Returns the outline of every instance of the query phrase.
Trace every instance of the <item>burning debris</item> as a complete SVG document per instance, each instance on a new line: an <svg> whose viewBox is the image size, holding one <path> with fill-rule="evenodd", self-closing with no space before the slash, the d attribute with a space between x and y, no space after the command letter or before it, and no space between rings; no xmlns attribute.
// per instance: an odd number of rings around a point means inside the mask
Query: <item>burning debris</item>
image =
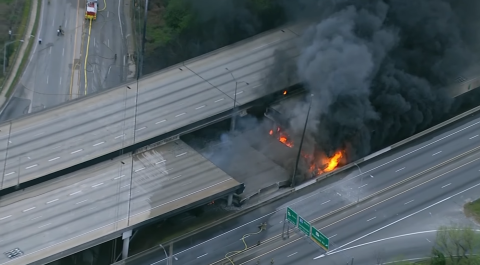
<svg viewBox="0 0 480 265"><path fill-rule="evenodd" d="M337 167L345 162L342 158L344 158L344 151L339 151L335 152L333 156L329 157L322 152L318 151L314 151L313 154L309 154L302 150L301 156L309 167L308 172L312 177L317 176L324 173L330 172L336 169ZM290 136L283 130L277 126L275 130L273 129L269 130L269 135L275 137L278 141L282 143L286 146L290 148L294 147L294 143Z"/></svg>

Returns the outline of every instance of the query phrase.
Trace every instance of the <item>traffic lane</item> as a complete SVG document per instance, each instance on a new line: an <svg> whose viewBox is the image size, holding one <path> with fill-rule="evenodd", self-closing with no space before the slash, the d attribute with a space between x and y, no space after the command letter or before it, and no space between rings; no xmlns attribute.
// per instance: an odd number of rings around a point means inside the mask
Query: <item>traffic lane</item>
<svg viewBox="0 0 480 265"><path fill-rule="evenodd" d="M343 183L339 183L330 189L318 193L305 199L297 201L293 201L289 204L295 211L308 220L310 220L339 208L359 198L355 192L351 192L354 194L348 194L348 191L359 187L357 187L360 183L355 184L355 183L343 181ZM195 249L191 249L186 253L182 253L182 261L195 259L197 257L206 253L210 253L209 257L214 258L213 254L228 241L228 236L217 238L209 242L208 246L204 245L200 245ZM284 210L256 221L255 225L266 220L267 218L268 227L267 231L258 236L262 236L265 238L276 235L281 232L282 226L281 222L284 217ZM230 246L233 248L226 248L230 251L241 249L242 245L238 242ZM237 238L241 238L240 231L246 232L247 227L254 228L254 223L249 226L245 226L244 229L236 231ZM175 251L177 253L185 250L176 246ZM376 189L379 190L386 187L381 186ZM370 181L373 181L381 178L374 178ZM282 205L281 208L286 207L286 205ZM399 181L399 179L392 178L397 181ZM341 190L336 188L340 186ZM183 248L189 247L189 244ZM312 207L312 205L316 205L316 207ZM395 183L388 183L390 185ZM370 188L374 186L371 184Z"/></svg>
<svg viewBox="0 0 480 265"><path fill-rule="evenodd" d="M343 221L331 224L327 227L322 227L321 224L314 224L315 227L320 227L319 230L331 239L330 243L333 247L330 248L329 255L320 257L317 263L322 262L331 255L344 256L344 250L355 245L360 242L361 238L365 238L376 232L385 236L382 227L394 225L398 226L404 224L402 219L411 216L422 219L418 214L428 209L424 208L431 206L428 210L428 214L436 209L441 211L450 196L460 197L466 194L477 194L480 190L480 185L478 177L472 177L473 173L478 173L478 163L474 165L470 164L470 167L459 171L457 175L458 184L446 186L443 190L437 188L445 182L445 178L440 178L431 181L429 185L419 190L411 190L401 195L397 198L386 202L358 214L351 216ZM266 251L273 254L292 252L292 248L301 244L303 239L299 239L287 245ZM415 196L421 203L405 205L405 201L409 200L410 196ZM305 253L305 255L311 255L317 253L318 250L311 253ZM297 234L302 235L297 229ZM396 212L398 208L402 211ZM321 222L326 223L328 219ZM424 243L428 243L427 239Z"/></svg>
<svg viewBox="0 0 480 265"><path fill-rule="evenodd" d="M8 101L7 105L3 111L0 115L0 122L2 122L19 117L28 113L30 107L31 101L30 99L27 99L14 96L10 101Z"/></svg>
<svg viewBox="0 0 480 265"><path fill-rule="evenodd" d="M42 26L40 33L43 39L42 45L48 46L48 52L45 59L48 65L44 70L45 72L41 74L37 70L34 79L36 84L34 89L33 98L33 106L43 106L50 107L64 102L69 92L69 76L70 68L68 67L71 63L71 55L73 51L74 37L76 29L77 2L62 1L53 5L45 5L46 15L46 20ZM62 36L57 36L57 30L60 25L63 29L66 35Z"/></svg>
<svg viewBox="0 0 480 265"><path fill-rule="evenodd" d="M444 150L440 149L432 148L433 146L440 147L450 141L456 141L456 139L470 138L478 134L476 132L480 125L480 119L479 114L472 115L432 132L429 134L404 145L405 146L400 147L394 152L391 151L370 160L376 164L369 164L371 165L362 166L362 171L366 172L375 168L381 165L396 163L403 158L418 152L426 148L431 148L427 150L433 154L439 151L443 151L435 156L440 157L443 155ZM472 139L478 140L478 136Z"/></svg>
<svg viewBox="0 0 480 265"><path fill-rule="evenodd" d="M334 241L336 245L340 245L343 248L361 239L366 235L373 234L381 230L376 230L384 226L388 227L427 210L432 213L435 205L442 204L437 207L444 207L445 203L436 203L442 200L450 200L452 195L472 187L478 187L480 162L477 160L458 169L413 189L405 192L373 207L366 209L340 221L326 223L329 220L324 220L315 226L323 232L329 237L332 235L337 234ZM455 182L451 179L455 175ZM335 249L330 249L330 251L335 251Z"/></svg>

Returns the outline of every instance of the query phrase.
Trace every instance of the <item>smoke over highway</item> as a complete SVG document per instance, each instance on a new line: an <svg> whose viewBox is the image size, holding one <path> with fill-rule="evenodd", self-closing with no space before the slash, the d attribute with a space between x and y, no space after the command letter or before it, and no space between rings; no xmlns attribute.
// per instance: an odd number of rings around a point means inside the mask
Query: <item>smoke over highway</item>
<svg viewBox="0 0 480 265"><path fill-rule="evenodd" d="M403 0L301 0L303 1L285 1L291 11L291 15L303 17L307 14L317 22L312 24L303 35L299 44L301 54L296 62L298 75L301 81L314 95L312 107L312 117L317 121L313 133L319 147L331 155L338 149L346 150L351 159L358 158L384 146L409 136L442 120L451 111L452 101L442 88L473 67L477 59L477 54L473 45L477 40L471 20L475 9L470 1L440 0L407 1ZM290 2L301 3L301 5L294 5Z"/></svg>

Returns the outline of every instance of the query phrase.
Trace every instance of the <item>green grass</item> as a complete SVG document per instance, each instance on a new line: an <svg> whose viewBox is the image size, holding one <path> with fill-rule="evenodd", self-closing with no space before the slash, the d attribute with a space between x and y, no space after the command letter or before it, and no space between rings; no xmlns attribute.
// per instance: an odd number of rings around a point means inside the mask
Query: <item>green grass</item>
<svg viewBox="0 0 480 265"><path fill-rule="evenodd" d="M35 37L28 39L28 44L21 62L19 68L16 73L13 81L7 91L6 96L7 100L11 96L18 81L22 75L28 61L30 54L31 50L36 39L36 33L38 25L38 21L40 16L40 12L41 8L42 0L37 1L37 7L35 21L32 31L32 33ZM29 19L30 13L32 6L31 1L27 1L24 10L22 21L23 31L20 36L23 37L28 26Z"/></svg>
<svg viewBox="0 0 480 265"><path fill-rule="evenodd" d="M464 207L465 213L467 217L473 217L476 221L476 222L480 223L480 199L477 200L472 202L470 202L465 204Z"/></svg>

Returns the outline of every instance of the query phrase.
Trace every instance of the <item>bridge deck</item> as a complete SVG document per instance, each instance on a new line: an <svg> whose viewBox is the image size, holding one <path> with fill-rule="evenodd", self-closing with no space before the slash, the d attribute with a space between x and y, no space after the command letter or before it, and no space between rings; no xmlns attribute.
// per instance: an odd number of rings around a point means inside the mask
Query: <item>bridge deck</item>
<svg viewBox="0 0 480 265"><path fill-rule="evenodd" d="M242 185L236 181L180 140L175 141L135 155L126 155L68 175L3 197L0 203L0 247L1 254L17 247L24 252L23 256L10 260L4 255L0 255L0 264L25 264L43 259L55 255L68 255L71 249L81 245L119 236L122 231L140 225L144 222L156 217L163 218L201 203L205 204L211 200L235 191Z"/></svg>

